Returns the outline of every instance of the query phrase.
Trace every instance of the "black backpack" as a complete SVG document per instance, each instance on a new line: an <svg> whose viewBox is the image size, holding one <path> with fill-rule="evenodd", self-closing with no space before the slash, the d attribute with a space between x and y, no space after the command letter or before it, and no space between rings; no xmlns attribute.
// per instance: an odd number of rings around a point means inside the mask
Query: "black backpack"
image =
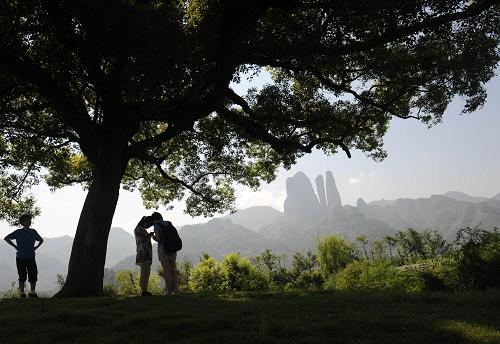
<svg viewBox="0 0 500 344"><path fill-rule="evenodd" d="M163 247L166 252L176 252L182 250L182 241L176 229L169 220L158 224L162 227L161 236L161 243Z"/></svg>

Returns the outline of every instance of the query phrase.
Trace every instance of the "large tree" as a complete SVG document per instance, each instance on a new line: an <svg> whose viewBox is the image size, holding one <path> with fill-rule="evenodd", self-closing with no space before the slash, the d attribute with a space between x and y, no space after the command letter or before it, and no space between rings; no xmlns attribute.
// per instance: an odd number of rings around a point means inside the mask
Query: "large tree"
<svg viewBox="0 0 500 344"><path fill-rule="evenodd" d="M207 215L231 209L234 199L233 184L239 183L256 189L262 181L272 181L279 166L289 167L301 156L318 148L327 154L358 149L379 160L385 156L381 141L392 117L417 119L429 125L439 122L449 102L457 95L465 99L464 112L472 112L485 102L484 83L492 77L499 58L499 8L496 0L386 0L382 1L362 0L85 0L5 0L0 2L0 214L3 218L34 206L28 188L43 178L53 189L80 182L88 191L76 231L66 282L58 296L92 296L101 294L107 239L120 188L140 191L146 206L168 205L174 200L185 199L188 214ZM235 94L230 85L264 68L270 71L274 80L259 90L251 89L245 94Z"/></svg>

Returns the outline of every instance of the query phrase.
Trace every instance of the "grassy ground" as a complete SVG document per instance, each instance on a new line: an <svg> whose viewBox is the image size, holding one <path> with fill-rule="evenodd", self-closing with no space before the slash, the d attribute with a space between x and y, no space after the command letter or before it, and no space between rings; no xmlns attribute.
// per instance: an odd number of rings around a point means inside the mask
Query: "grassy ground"
<svg viewBox="0 0 500 344"><path fill-rule="evenodd" d="M0 299L0 343L163 343L385 343L500 343L500 291L484 292L458 295L438 294L408 295L380 293L243 293L221 295L191 294L168 296L80 299Z"/></svg>

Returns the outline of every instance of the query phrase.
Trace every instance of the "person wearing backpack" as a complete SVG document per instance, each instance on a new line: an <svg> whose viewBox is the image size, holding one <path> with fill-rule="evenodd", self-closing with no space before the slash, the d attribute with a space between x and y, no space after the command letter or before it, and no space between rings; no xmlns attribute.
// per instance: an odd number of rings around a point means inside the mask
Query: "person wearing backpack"
<svg viewBox="0 0 500 344"><path fill-rule="evenodd" d="M153 239L158 242L158 257L163 269L163 275L165 282L166 290L166 294L175 294L178 289L178 276L176 268L176 263L177 251L181 250L182 246L182 242L175 227L174 227L170 221L164 221L162 216L159 212L155 212L151 215L151 219L154 225L154 234Z"/></svg>

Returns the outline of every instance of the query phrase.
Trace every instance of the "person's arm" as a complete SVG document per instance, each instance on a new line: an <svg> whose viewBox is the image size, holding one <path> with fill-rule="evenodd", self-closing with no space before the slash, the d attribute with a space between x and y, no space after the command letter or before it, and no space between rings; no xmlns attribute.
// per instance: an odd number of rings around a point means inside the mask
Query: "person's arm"
<svg viewBox="0 0 500 344"><path fill-rule="evenodd" d="M39 242L38 243L34 248L34 250L38 249L42 244L44 241L42 237L35 231L35 240Z"/></svg>
<svg viewBox="0 0 500 344"><path fill-rule="evenodd" d="M159 242L160 242L160 235L159 230L155 229L153 233L153 237L152 237L154 241Z"/></svg>
<svg viewBox="0 0 500 344"><path fill-rule="evenodd" d="M13 243L11 236L12 232L11 234L7 235L4 239L7 243L13 247L18 251L20 250L20 247Z"/></svg>
<svg viewBox="0 0 500 344"><path fill-rule="evenodd" d="M34 248L34 250L38 249L42 244L44 241L41 237L40 240L36 240L38 241L38 243Z"/></svg>

